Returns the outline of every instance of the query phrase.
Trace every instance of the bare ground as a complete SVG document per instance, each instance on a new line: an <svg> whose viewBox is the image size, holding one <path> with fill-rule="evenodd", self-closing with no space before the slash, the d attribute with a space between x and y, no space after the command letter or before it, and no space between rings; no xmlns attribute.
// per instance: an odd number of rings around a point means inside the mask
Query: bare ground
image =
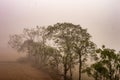
<svg viewBox="0 0 120 80"><path fill-rule="evenodd" d="M52 80L49 75L48 75L44 72L36 69L30 66L31 65L17 63L15 62L0 62L0 80Z"/></svg>

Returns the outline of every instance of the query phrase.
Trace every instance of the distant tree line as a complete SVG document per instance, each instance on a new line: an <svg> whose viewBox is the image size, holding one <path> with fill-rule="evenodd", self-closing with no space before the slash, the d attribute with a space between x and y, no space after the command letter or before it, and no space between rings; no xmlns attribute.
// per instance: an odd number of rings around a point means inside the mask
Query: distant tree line
<svg viewBox="0 0 120 80"><path fill-rule="evenodd" d="M40 27L38 26L34 28L28 29L24 29L22 34L19 34L11 35L10 38L9 42L8 42L11 47L15 49L19 52L28 53L28 57L32 62L40 67L47 69L48 69L50 74L53 79L54 80L73 80L73 73L76 65L77 67L78 65L78 80L83 80L82 77L82 73L87 73L88 75L89 76L94 78L94 80L120 80L120 53L115 51L116 50L107 48L103 45L102 48L97 48L96 44L95 43L91 41L91 36L87 31L87 29L83 29L80 25L75 25L71 23L59 23L45 27ZM91 64L88 64L88 62L91 62Z"/></svg>

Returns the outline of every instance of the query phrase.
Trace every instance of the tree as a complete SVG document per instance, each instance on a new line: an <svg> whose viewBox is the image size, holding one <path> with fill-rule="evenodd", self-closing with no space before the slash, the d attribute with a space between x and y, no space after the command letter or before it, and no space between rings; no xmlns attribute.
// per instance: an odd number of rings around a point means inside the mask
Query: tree
<svg viewBox="0 0 120 80"><path fill-rule="evenodd" d="M47 46L45 40L46 42L45 38L44 33L45 35L45 28L43 27L39 27L37 26L36 28L28 29L24 29L22 34L17 34L10 36L10 38L9 42L8 42L10 46L20 52L23 52L28 53L29 57L34 56L35 60L37 63L38 64L39 62L43 62L44 60L44 63L47 59L48 57L47 53L48 54L45 49L46 49L50 48Z"/></svg>
<svg viewBox="0 0 120 80"><path fill-rule="evenodd" d="M35 62L31 64L37 65L36 66L41 68L46 69L49 67L53 67L51 68L52 70L50 71L57 71L55 72L54 73L54 77L52 74L51 77L52 75L54 79L55 77L55 75L59 73L59 65L61 61L60 62L60 58L59 51L55 48L47 44L47 39L46 39L47 37L45 36L46 32L46 29L43 27L39 27L37 26L36 28L26 29L24 29L22 34L17 34L10 36L10 40L8 42L10 46L20 52L23 52L28 54L28 57L30 61ZM48 69L48 73L49 71L51 69ZM57 77L59 76L60 78L59 74ZM54 64L54 68L53 66ZM58 78L56 79L58 80ZM52 73L53 75L53 72Z"/></svg>
<svg viewBox="0 0 120 80"><path fill-rule="evenodd" d="M92 55L94 55L91 53L94 53L96 45L90 40L91 36L87 31L87 29L83 29L80 25L75 25L71 23L58 23L52 26L48 26L47 28L42 27L38 27L30 29L24 29L23 33L21 34L16 35L12 35L10 38L9 43L11 46L12 47L16 49L21 52L21 51L26 52L28 53L29 57L33 57L36 63L36 64L40 64L45 66L49 66L51 67L55 66L54 68L58 73L62 73L64 80L73 80L73 70L75 65L79 64L79 80L81 80L81 76L82 72L83 69L86 64L86 60L87 61L89 57L87 56ZM50 42L54 43L51 45L47 44ZM61 65L63 70L60 71L60 69Z"/></svg>
<svg viewBox="0 0 120 80"><path fill-rule="evenodd" d="M97 61L95 61L95 63L91 65L91 66L86 69L87 73L93 77L94 77L95 80L119 80L119 76L120 72L119 73L120 65L120 59L119 61L120 57L119 53L116 53L114 49L105 48L105 46L102 46L102 49L97 49L96 51L98 55L98 57L99 57Z"/></svg>
<svg viewBox="0 0 120 80"><path fill-rule="evenodd" d="M106 80L108 76L107 77L108 71L106 68L106 66L105 68L102 62L97 62L91 65L91 66L86 68L84 72L87 72L88 76L92 77L96 80Z"/></svg>
<svg viewBox="0 0 120 80"><path fill-rule="evenodd" d="M72 67L76 62L76 60L80 59L79 60L79 80L81 80L81 73L82 67L85 61L86 61L86 57L90 54L87 53L92 53L90 52L94 51L94 49L95 47L93 42L91 40L90 42L90 37L91 37L89 33L88 34L86 29L81 29L83 28L78 25L75 25L71 23L58 23L52 26L50 26L47 28L48 32L49 33L47 33L50 38L54 38L53 39L57 45L59 49L61 52L61 54L63 58L62 61L63 59L64 75L64 80L67 80L67 73L70 69L70 76L71 80L72 80L72 71L71 73ZM78 55L78 59L77 59L76 55Z"/></svg>
<svg viewBox="0 0 120 80"><path fill-rule="evenodd" d="M74 36L73 40L72 41L73 45L72 43L73 47L72 45L74 52L78 55L79 69L79 80L81 80L81 75L83 67L84 66L86 61L87 61L89 55L94 55L94 53L96 45L90 40L91 36L90 35L87 31L87 29L82 29L82 27L81 27L78 25L77 25L74 30L72 35Z"/></svg>

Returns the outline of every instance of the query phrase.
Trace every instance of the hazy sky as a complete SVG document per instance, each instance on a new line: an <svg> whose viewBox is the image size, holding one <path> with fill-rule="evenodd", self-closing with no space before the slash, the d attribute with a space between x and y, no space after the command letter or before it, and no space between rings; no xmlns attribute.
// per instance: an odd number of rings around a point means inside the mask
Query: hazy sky
<svg viewBox="0 0 120 80"><path fill-rule="evenodd" d="M43 26L50 25L54 24L58 22L70 22L74 24L80 24L83 28L87 28L89 33L92 35L92 38L95 43L99 46L103 45L104 43L107 47L117 49L115 50L120 50L120 26L120 1L118 0L0 0L0 60L13 60L17 58L19 54L18 54L13 50L9 47L7 43L9 39L9 35L22 32L23 28L29 28L37 26L35 25Z"/></svg>

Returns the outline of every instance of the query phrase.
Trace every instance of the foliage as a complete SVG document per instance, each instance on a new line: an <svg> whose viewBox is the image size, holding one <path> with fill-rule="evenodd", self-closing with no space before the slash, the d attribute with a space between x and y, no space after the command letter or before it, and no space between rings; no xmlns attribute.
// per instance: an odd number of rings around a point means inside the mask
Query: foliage
<svg viewBox="0 0 120 80"><path fill-rule="evenodd" d="M61 60L63 60L62 64L63 62L64 72L64 80L66 80L66 76L69 69L71 72L71 70L74 66L77 61L79 64L79 80L81 80L81 71L83 66L87 59L87 56L91 54L88 53L93 53L95 48L95 44L91 41L90 42L90 37L91 37L89 33L88 34L86 29L81 29L83 28L79 25L75 25L71 23L58 23L52 26L48 26L47 31L48 31L47 36L48 36L53 39L56 44L57 45L59 50L61 51L63 59ZM72 80L72 72L70 73L71 79Z"/></svg>
<svg viewBox="0 0 120 80"><path fill-rule="evenodd" d="M103 44L102 48L96 49L96 47L95 43L91 41L91 36L87 31L87 29L83 29L80 25L75 25L71 23L56 23L58 24L51 25L47 27L37 27L29 29L24 29L22 34L17 34L10 36L9 45L13 48L17 50L19 52L23 52L28 54L28 60L30 60L34 62L34 64L45 69L50 73L51 77L55 80L62 80L60 79L69 80L73 80L73 71L76 65L77 66L78 66L79 80L82 80L82 75L81 77L82 72L86 72L88 75L89 76L93 77L96 80L119 80L120 78L120 51L118 54L114 49L106 48ZM91 58L94 60L92 64L91 62L91 65L86 64L91 60Z"/></svg>
<svg viewBox="0 0 120 80"><path fill-rule="evenodd" d="M107 48L104 47L106 46L102 46L102 49L98 49L96 50L96 54L100 54L98 55L99 59L98 61L97 61L89 67L86 69L86 71L90 76L94 77L95 80L102 80L100 79L105 80L119 80L120 76L120 71L119 73L120 67L120 57L119 53L116 53L115 50Z"/></svg>

